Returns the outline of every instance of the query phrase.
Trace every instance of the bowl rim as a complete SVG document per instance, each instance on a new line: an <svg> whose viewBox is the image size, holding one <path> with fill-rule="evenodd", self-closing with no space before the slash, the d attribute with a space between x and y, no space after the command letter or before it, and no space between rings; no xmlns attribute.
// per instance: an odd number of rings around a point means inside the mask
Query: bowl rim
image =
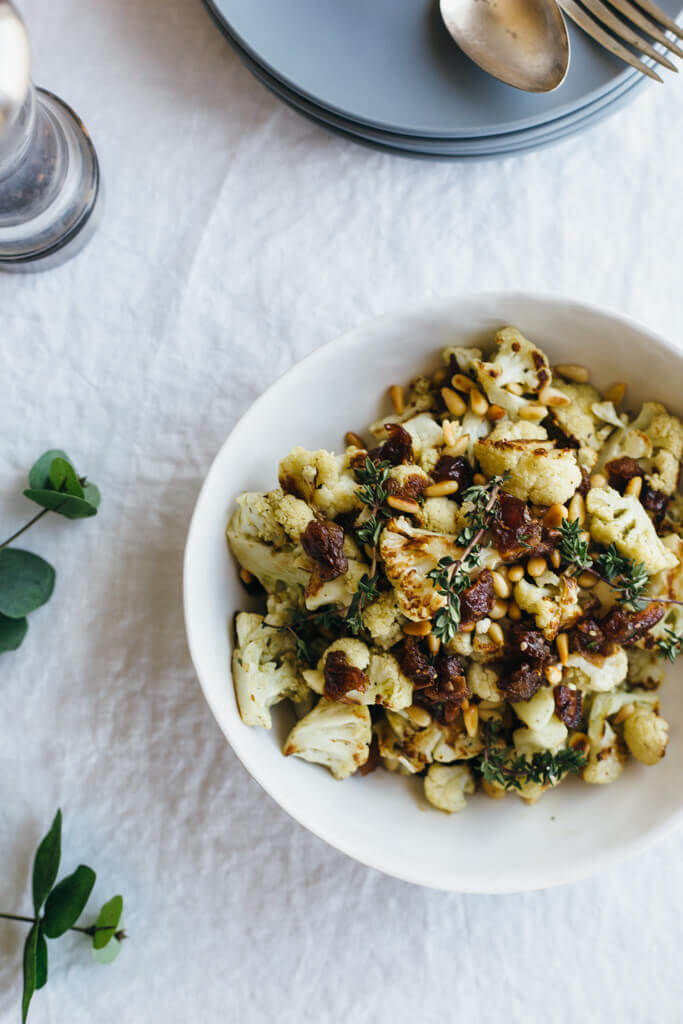
<svg viewBox="0 0 683 1024"><path fill-rule="evenodd" d="M551 308L560 306L571 312L575 311L604 318L642 334L678 362L683 362L683 351L672 340L633 317L605 306L552 293L521 290L485 290L438 296L372 317L322 344L295 362L268 385L235 422L213 458L196 500L188 527L183 560L183 609L187 642L194 669L204 697L222 733L240 762L265 793L300 825L333 848L364 865L405 882L433 890L488 895L535 891L572 883L595 874L644 852L676 831L683 823L683 805L665 821L651 827L619 848L596 854L590 862L583 861L578 864L559 863L554 868L545 870L537 885L521 884L506 880L491 886L476 879L450 880L440 876L429 880L412 871L390 863L390 858L384 855L374 856L363 847L357 848L351 835L348 840L329 835L327 828L316 823L313 815L304 812L285 796L274 796L259 764L244 751L239 740L226 732L215 702L201 675L199 648L193 633L190 588L192 552L205 504L209 501L213 479L217 475L222 454L234 435L269 399L274 388L305 365L321 357L333 347L352 344L356 336L386 321L429 315L459 303L525 302ZM231 666L227 665L226 683L232 680Z"/></svg>

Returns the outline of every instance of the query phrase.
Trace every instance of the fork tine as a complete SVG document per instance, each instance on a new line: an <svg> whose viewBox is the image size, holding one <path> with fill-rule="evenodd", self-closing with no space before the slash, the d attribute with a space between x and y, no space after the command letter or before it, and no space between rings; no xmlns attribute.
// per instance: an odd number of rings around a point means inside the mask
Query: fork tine
<svg viewBox="0 0 683 1024"><path fill-rule="evenodd" d="M660 76L652 69L637 59L635 55L608 33L573 0L558 0L558 4L566 14L570 17L589 35L609 51L655 81L662 83Z"/></svg>
<svg viewBox="0 0 683 1024"><path fill-rule="evenodd" d="M678 24L661 10L653 0L637 0L639 6L645 10L650 16L679 38L683 40L683 27Z"/></svg>
<svg viewBox="0 0 683 1024"><path fill-rule="evenodd" d="M633 23L641 28L650 36L665 46L678 57L683 57L683 50L673 41L666 35L664 31L643 15L642 11L628 0L610 0L611 5L629 18Z"/></svg>
<svg viewBox="0 0 683 1024"><path fill-rule="evenodd" d="M583 5L600 21L629 44L673 72L678 70L670 60L656 50L600 0L582 0Z"/></svg>

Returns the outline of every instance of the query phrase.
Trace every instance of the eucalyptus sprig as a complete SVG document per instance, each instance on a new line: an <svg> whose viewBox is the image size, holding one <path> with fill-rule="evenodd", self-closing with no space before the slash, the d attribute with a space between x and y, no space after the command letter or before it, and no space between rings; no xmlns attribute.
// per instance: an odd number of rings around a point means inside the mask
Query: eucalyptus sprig
<svg viewBox="0 0 683 1024"><path fill-rule="evenodd" d="M437 612L432 629L433 635L447 644L456 635L461 619L461 607L460 596L471 582L469 573L479 564L481 551L480 542L494 513L501 488L505 481L505 477L493 477L484 485L477 485L464 492L462 501L471 503L474 507L467 513L468 523L455 540L465 548L457 559L447 556L439 560L436 567L426 575L432 580L436 589L446 600L444 606Z"/></svg>
<svg viewBox="0 0 683 1024"><path fill-rule="evenodd" d="M49 450L40 457L30 470L25 496L40 506L42 510L0 545L0 654L17 649L25 638L28 628L27 615L48 601L53 592L56 574L54 568L44 559L30 552L8 546L50 511L71 519L85 518L96 515L101 500L98 488L84 477L79 477L67 455L62 450Z"/></svg>
<svg viewBox="0 0 683 1024"><path fill-rule="evenodd" d="M96 873L87 865L79 865L76 870L56 883L61 857L62 814L59 809L48 832L39 844L34 859L32 877L32 889L34 917L0 912L0 918L31 924L24 947L23 968L22 1023L25 1024L33 995L46 984L48 976L48 940L58 938L68 931L76 931L92 938L92 953L95 960L103 964L112 962L116 957L126 936L120 925L124 899L118 894L103 905L94 924L84 927L75 925L87 903L96 879Z"/></svg>
<svg viewBox="0 0 683 1024"><path fill-rule="evenodd" d="M530 759L523 755L516 754L514 750L498 740L500 724L494 720L483 723L484 750L475 761L475 766L486 782L503 786L506 790L521 789L524 784L529 782L548 785L559 781L565 774L580 772L587 763L587 758L580 751L567 748L554 753L548 750L534 753Z"/></svg>

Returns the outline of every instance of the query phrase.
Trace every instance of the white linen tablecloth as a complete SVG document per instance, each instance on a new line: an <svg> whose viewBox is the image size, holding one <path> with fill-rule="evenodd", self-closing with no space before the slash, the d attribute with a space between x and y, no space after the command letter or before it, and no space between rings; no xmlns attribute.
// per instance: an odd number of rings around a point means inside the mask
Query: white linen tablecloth
<svg viewBox="0 0 683 1024"><path fill-rule="evenodd" d="M2 375L0 497L3 538L32 514L21 492L28 466L46 447L63 447L103 491L101 514L78 523L47 516L23 541L55 563L59 577L52 601L32 616L25 646L0 660L0 858L0 910L28 911L30 857L58 804L65 815L65 869L85 861L99 872L95 898L124 893L129 941L113 967L97 967L79 935L51 944L51 979L32 1007L33 1024L93 1022L381 1024L621 1022L672 1024L681 1020L683 835L594 879L555 890L503 898L445 895L392 880L347 859L304 831L270 800L237 762L205 705L186 651L181 604L181 557L192 505L211 459L235 420L270 382L306 352L369 317L437 294L510 287L568 294L619 308L676 337L680 321L683 133L683 91L672 76L600 126L549 149L492 162L428 163L382 155L338 139L287 110L248 75L196 0L25 0L38 80L66 98L83 116L99 149L107 191L106 218L89 248L75 261L40 277L0 277ZM19 1020L21 926L0 922L0 1019Z"/></svg>

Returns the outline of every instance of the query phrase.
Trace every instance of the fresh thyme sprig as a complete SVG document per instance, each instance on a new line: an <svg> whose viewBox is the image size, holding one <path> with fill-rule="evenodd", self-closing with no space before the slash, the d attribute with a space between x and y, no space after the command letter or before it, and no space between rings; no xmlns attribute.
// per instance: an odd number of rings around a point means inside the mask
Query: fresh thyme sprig
<svg viewBox="0 0 683 1024"><path fill-rule="evenodd" d="M303 609L293 609L290 621L274 628L287 631L294 637L296 657L312 666L317 659L316 654L311 649L311 640L316 637L310 633L315 629L337 631L344 628L344 619L332 608L324 608L316 611L309 612Z"/></svg>
<svg viewBox="0 0 683 1024"><path fill-rule="evenodd" d="M487 528L491 516L494 511L505 477L493 477L484 485L477 485L464 492L462 501L471 503L474 507L468 514L468 524L456 538L456 543L465 545L464 550L456 560L446 555L427 575L433 582L438 592L446 598L446 603L437 613L432 628L433 635L444 642L450 641L456 635L461 619L461 607L460 596L471 583L469 574L479 563L481 552L480 542Z"/></svg>
<svg viewBox="0 0 683 1024"><path fill-rule="evenodd" d="M515 789L520 790L524 784L530 782L547 785L557 782L567 773L579 773L588 761L580 751L569 748L554 753L547 750L534 753L531 758L516 754L513 749L498 741L500 724L493 719L483 724L484 750L475 761L475 765L486 782L503 786L507 790Z"/></svg>
<svg viewBox="0 0 683 1024"><path fill-rule="evenodd" d="M61 858L61 840L62 814L58 809L50 829L37 848L33 863L32 884L34 916L0 913L0 918L31 924L24 948L23 970L22 1024L26 1021L31 1000L35 992L46 984L48 976L48 944L46 939L53 940L70 931L80 932L92 938L93 959L102 964L113 962L127 934L119 927L123 908L123 898L118 894L103 905L94 924L87 927L77 926L76 922L85 908L96 879L96 873L89 867L81 865L72 873L55 884Z"/></svg>
<svg viewBox="0 0 683 1024"><path fill-rule="evenodd" d="M650 583L650 577L643 563L639 563L621 554L613 543L595 559L588 554L588 542L580 538L581 528L578 520L563 520L560 529L560 537L558 548L565 567L579 571L587 571L610 586L617 593L617 600L621 603L629 605L636 610L641 610L650 603L683 604L683 602L665 597L644 595Z"/></svg>
<svg viewBox="0 0 683 1024"><path fill-rule="evenodd" d="M363 575L347 611L345 622L347 628L355 637L363 631L363 610L377 597L379 578L377 571L378 545L381 532L391 513L385 506L388 495L387 482L391 466L387 461L374 461L366 456L364 465L354 470L359 485L357 495L362 504L369 510L369 515L355 531L358 542L369 549L371 560L370 572Z"/></svg>
<svg viewBox="0 0 683 1024"><path fill-rule="evenodd" d="M673 664L683 648L683 637L675 633L676 632L668 627L665 632L665 637L661 638L657 641L657 647L661 656L666 658Z"/></svg>

